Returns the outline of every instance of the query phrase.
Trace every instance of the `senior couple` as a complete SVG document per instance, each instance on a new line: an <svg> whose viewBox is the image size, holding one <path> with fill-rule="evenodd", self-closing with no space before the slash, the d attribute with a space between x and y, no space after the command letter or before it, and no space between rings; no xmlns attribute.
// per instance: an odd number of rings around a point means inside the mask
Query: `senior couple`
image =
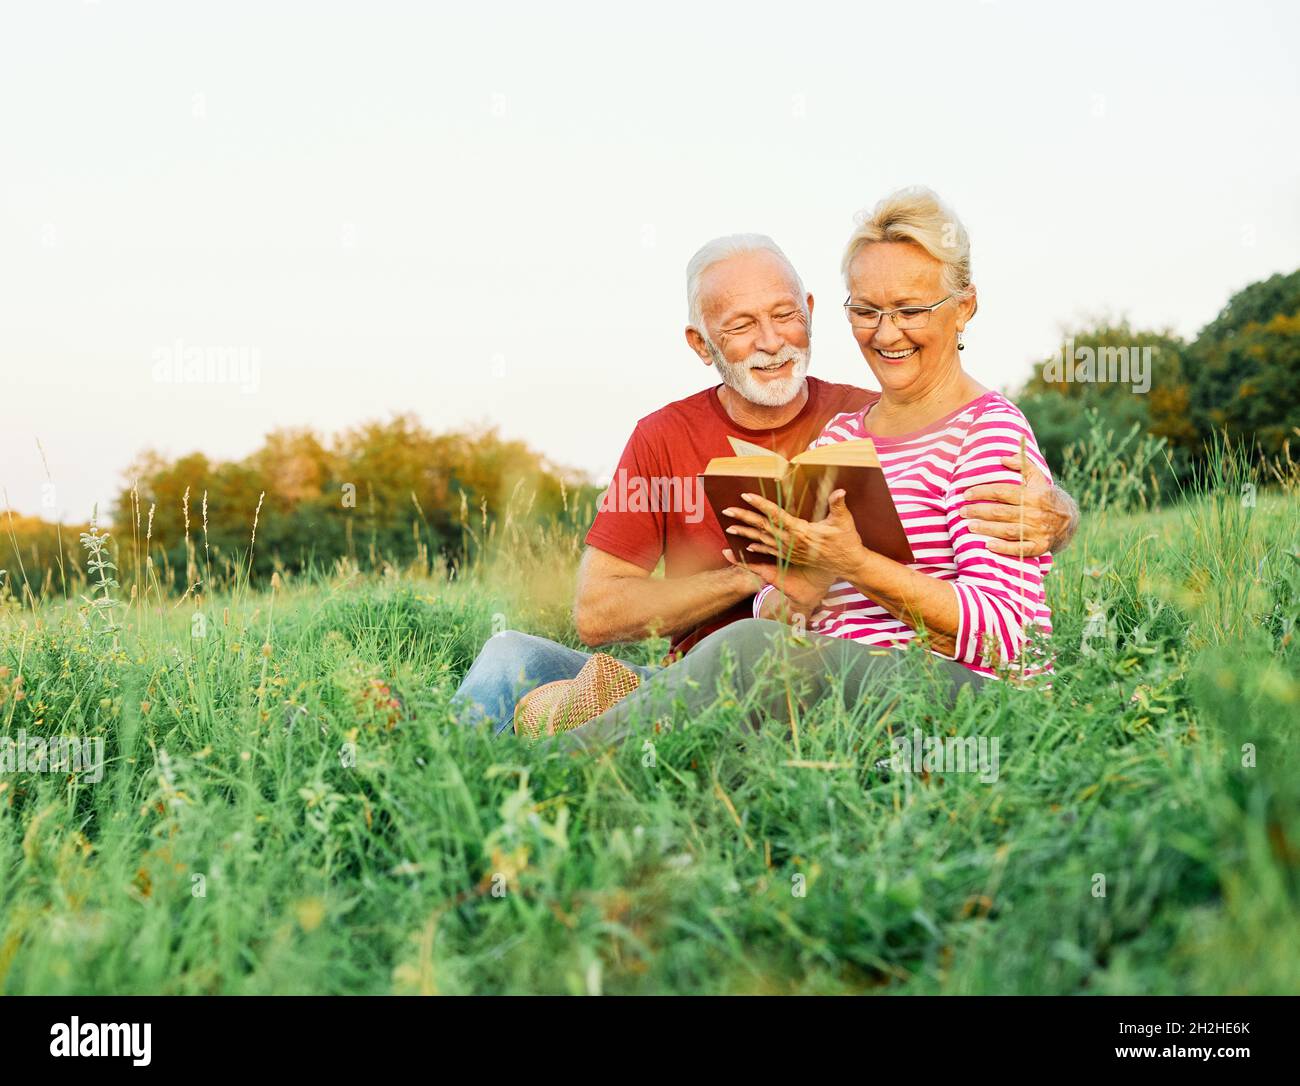
<svg viewBox="0 0 1300 1086"><path fill-rule="evenodd" d="M977 687L1007 669L1025 675L1051 668L1032 635L1051 631L1042 580L1076 526L1077 508L1052 481L1027 420L1009 400L980 384L963 366L963 334L978 308L967 233L955 214L927 189L894 192L861 216L843 254L847 323L880 392L808 377L813 299L778 245L760 234L711 240L687 265L688 344L705 365L716 366L721 383L651 413L637 423L618 465L628 478L692 480L713 457L731 455L730 435L789 457L812 446L866 437L872 440L915 560L905 565L865 548L837 490L824 520L804 522L757 496L747 496L748 508L727 512L742 522L725 535L712 510L627 510L603 503L588 534L578 577L575 614L578 637L592 647L662 635L672 639L665 667L633 666L643 680L633 693L565 737L574 746L611 742L683 705L692 716L715 701L724 671L746 701L751 719L782 718L836 691L852 708L922 674L950 704L964 685ZM455 695L460 719L501 732L510 726L519 697L541 684L576 676L590 655L523 632L505 631L489 639ZM782 684L759 684L759 662L779 645ZM740 547L781 560L749 567L737 560ZM898 652L921 634L928 652ZM806 636L790 638L791 622L806 626Z"/></svg>

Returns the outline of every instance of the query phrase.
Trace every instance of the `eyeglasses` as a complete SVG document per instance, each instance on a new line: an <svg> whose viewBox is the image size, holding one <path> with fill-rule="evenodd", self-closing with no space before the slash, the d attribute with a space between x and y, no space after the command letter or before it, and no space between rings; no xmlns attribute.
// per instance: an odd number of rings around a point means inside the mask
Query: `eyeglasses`
<svg viewBox="0 0 1300 1086"><path fill-rule="evenodd" d="M929 306L909 306L888 310L883 310L868 306L851 304L847 299L843 306L853 328L874 329L879 327L884 317L889 316L897 329L917 329L925 327L928 323L931 312L952 298L952 294Z"/></svg>

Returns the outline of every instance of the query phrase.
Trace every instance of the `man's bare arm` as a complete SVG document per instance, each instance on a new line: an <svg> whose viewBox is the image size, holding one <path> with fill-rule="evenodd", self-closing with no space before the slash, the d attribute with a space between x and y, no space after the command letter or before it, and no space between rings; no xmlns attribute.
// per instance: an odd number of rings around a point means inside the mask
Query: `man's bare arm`
<svg viewBox="0 0 1300 1086"><path fill-rule="evenodd" d="M589 646L638 640L650 636L670 636L695 627L744 598L754 594L764 583L754 574L737 565L680 578L653 578L641 567L590 546L585 551L579 568L575 604L575 621L579 638Z"/></svg>

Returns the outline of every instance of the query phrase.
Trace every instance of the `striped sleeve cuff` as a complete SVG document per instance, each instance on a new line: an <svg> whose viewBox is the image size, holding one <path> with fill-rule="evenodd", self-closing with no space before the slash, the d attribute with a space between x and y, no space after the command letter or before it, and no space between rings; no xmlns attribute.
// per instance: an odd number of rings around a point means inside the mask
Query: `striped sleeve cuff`
<svg viewBox="0 0 1300 1086"><path fill-rule="evenodd" d="M762 617L762 609L764 601L768 595L775 591L775 586L766 583L761 590L755 596L753 602L753 615L756 619Z"/></svg>
<svg viewBox="0 0 1300 1086"><path fill-rule="evenodd" d="M953 588L957 604L958 621L954 639L954 650L950 655L932 647L931 651L945 659L964 664L977 664L979 615L977 602L973 601L963 590L965 586L949 581Z"/></svg>
<svg viewBox="0 0 1300 1086"><path fill-rule="evenodd" d="M954 654L949 658L961 663L970 664L977 664L978 650L979 614L978 603L962 590L966 587L955 583L953 587L957 598L958 610L958 623L955 639Z"/></svg>

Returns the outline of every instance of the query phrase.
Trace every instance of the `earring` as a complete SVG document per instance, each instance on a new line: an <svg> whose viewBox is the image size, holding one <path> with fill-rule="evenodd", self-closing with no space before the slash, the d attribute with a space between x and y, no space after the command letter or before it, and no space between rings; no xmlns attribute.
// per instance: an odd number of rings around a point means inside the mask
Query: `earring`
<svg viewBox="0 0 1300 1086"><path fill-rule="evenodd" d="M963 332L957 332L957 348L959 351L964 350L963 336Z"/></svg>

